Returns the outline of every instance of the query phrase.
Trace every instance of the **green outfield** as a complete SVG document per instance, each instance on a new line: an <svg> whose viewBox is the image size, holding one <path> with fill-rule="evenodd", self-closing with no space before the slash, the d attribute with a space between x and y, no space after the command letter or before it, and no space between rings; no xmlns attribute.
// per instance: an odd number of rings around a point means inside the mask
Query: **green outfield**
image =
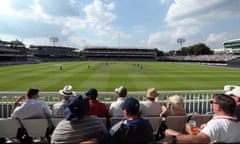
<svg viewBox="0 0 240 144"><path fill-rule="evenodd" d="M121 85L126 86L129 91L144 91L149 87L155 87L159 90L167 91L170 90L208 90L223 89L223 85L230 84L240 85L240 69L236 69L216 67L205 66L197 64L187 63L163 62L85 62L55 62L9 66L0 67L0 91L25 91L30 87L34 87L38 88L42 91L57 91L65 85L69 84L72 85L75 91L84 91L90 87L94 87L101 91L112 91L117 87ZM58 65L63 65L63 69L61 71Z"/></svg>

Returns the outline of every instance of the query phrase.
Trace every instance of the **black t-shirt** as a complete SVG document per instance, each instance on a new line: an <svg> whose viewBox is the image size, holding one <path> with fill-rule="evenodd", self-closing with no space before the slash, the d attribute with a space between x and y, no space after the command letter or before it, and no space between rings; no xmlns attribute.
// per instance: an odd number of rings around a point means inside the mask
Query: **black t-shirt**
<svg viewBox="0 0 240 144"><path fill-rule="evenodd" d="M153 141L153 131L151 126L148 120L142 119L144 118L140 118L136 120L130 120L132 121L125 120L118 123L111 128L108 134L103 136L103 137L98 138L98 143L101 144L147 144Z"/></svg>

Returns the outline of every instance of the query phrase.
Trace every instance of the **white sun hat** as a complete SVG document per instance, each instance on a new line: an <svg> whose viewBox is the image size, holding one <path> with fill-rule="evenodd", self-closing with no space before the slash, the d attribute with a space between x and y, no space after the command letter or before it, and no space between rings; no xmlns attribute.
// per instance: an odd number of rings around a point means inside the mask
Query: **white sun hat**
<svg viewBox="0 0 240 144"><path fill-rule="evenodd" d="M231 96L235 96L240 97L240 87L235 85L225 85L224 88L225 94Z"/></svg>
<svg viewBox="0 0 240 144"><path fill-rule="evenodd" d="M73 89L71 85L67 85L65 86L64 87L62 90L59 90L59 93L64 96L73 96L77 94L73 91Z"/></svg>

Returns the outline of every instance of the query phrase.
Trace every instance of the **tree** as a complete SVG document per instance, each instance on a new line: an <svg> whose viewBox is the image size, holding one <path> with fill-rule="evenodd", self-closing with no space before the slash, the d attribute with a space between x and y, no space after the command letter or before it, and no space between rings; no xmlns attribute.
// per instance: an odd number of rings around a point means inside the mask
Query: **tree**
<svg viewBox="0 0 240 144"><path fill-rule="evenodd" d="M184 55L200 55L209 54L213 54L213 50L212 52L211 49L209 47L202 43L198 43L200 44L191 45L193 46L185 47L181 48L181 53Z"/></svg>

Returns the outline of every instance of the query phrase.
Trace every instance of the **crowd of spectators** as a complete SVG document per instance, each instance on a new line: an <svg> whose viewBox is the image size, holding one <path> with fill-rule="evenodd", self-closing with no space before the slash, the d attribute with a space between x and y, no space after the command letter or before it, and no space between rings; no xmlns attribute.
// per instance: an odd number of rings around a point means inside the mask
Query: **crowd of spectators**
<svg viewBox="0 0 240 144"><path fill-rule="evenodd" d="M97 89L93 88L86 90L84 97L76 93L71 85L66 85L64 88L59 90L59 94L62 100L54 105L53 106L52 111L44 101L36 99L38 98L39 90L34 88L29 89L26 96L19 96L13 107L11 117L21 119L44 118L54 117L63 119L56 127L51 137L51 142L56 144L61 143L107 143L120 143L128 144L133 143L150 143L153 139L153 129L148 121L142 117L163 117L185 115L187 114L184 108L184 102L182 97L178 95L171 96L165 105L161 105L156 99L159 95L155 88L148 88L146 92L146 100L142 101L127 96L127 87L121 86L115 89L117 99L109 105L101 102L97 99L98 93ZM239 108L240 102L240 86L228 85L224 87L225 94L216 94L210 102L213 106L214 114L213 118L209 122L199 129L199 134L194 135L188 130L189 126L186 123L186 131L188 134L175 131L171 129L167 129L165 132L166 137L160 141L183 142L207 142L240 142L240 136L237 131L240 127L238 120L240 119L240 112ZM104 117L108 118L115 117L122 117L123 120L114 125L107 127L101 121L98 117ZM221 135L226 135L226 137L221 137Z"/></svg>

